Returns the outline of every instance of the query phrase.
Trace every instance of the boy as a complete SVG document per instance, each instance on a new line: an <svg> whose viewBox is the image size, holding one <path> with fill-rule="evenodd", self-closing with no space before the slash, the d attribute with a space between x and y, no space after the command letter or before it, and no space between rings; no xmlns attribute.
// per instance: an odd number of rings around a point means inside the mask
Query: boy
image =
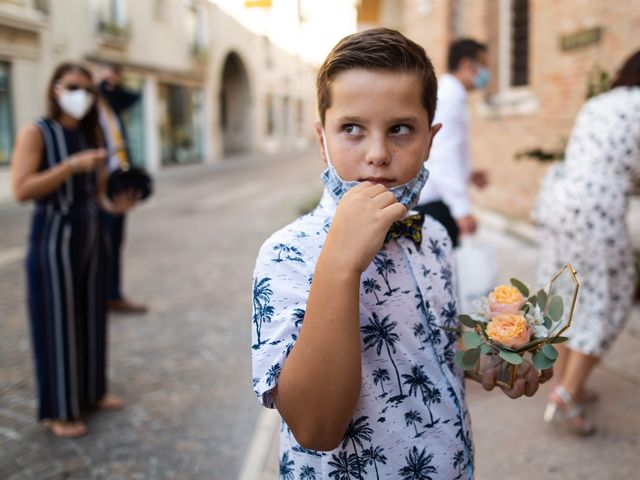
<svg viewBox="0 0 640 480"><path fill-rule="evenodd" d="M422 167L440 125L431 126L435 108L437 84L433 68L421 47L394 30L373 29L344 38L331 52L318 72L317 87L320 122L316 125L322 156L329 168L322 174L326 189L317 209L271 236L261 248L254 273L253 298L253 386L263 405L278 409L284 421L281 437L280 471L282 479L369 478L473 478L472 445L461 372L453 365L457 338L438 327L457 325L450 254L452 246L444 228L433 220L406 213L415 203L428 174ZM508 396L533 395L539 382L533 369L508 392ZM485 374L484 388L493 389L493 379Z"/></svg>

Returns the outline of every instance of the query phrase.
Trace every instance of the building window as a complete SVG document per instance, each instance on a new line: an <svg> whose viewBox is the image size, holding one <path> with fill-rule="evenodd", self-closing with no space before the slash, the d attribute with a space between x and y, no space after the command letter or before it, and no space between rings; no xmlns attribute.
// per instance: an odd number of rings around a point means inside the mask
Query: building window
<svg viewBox="0 0 640 480"><path fill-rule="evenodd" d="M529 0L488 0L488 19L489 29L488 36L490 63L493 79L489 86L487 100L480 108L482 113L488 116L523 115L535 114L538 110L539 102L534 93L529 88L530 83L529 56L529 27L530 19Z"/></svg>
<svg viewBox="0 0 640 480"><path fill-rule="evenodd" d="M168 165L201 162L203 155L204 133L202 129L203 121L203 97L201 89L175 84L161 83L158 88L159 96L159 122L161 149L161 159L162 165Z"/></svg>
<svg viewBox="0 0 640 480"><path fill-rule="evenodd" d="M10 79L10 71L9 64L5 62L0 62L0 165L5 165L9 163L10 159L14 133L13 128L13 124L11 102Z"/></svg>
<svg viewBox="0 0 640 480"><path fill-rule="evenodd" d="M511 11L511 60L510 83L513 87L528 85L529 43L529 0L512 0Z"/></svg>

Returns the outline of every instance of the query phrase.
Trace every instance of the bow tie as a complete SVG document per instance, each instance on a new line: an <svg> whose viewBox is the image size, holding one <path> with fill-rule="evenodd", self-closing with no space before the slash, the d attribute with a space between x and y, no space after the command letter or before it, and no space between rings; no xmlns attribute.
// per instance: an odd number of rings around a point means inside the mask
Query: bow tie
<svg viewBox="0 0 640 480"><path fill-rule="evenodd" d="M419 248L422 240L422 227L424 220L424 214L416 214L404 218L401 220L394 222L388 232L385 239L385 243L391 240L401 237L405 237L413 241L416 247Z"/></svg>

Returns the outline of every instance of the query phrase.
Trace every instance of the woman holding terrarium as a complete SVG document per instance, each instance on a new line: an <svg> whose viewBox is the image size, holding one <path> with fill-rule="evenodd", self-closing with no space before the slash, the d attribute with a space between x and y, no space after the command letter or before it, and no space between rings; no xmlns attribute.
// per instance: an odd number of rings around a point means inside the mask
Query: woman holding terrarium
<svg viewBox="0 0 640 480"><path fill-rule="evenodd" d="M586 435L596 429L584 406L596 397L584 387L594 367L621 331L630 310L634 289L634 265L631 239L625 223L628 206L628 197L635 181L640 180L640 50L629 58L618 73L609 91L591 98L579 112L565 154L565 160L551 169L543 180L534 214L539 230L540 255L539 264L539 280L546 281L566 263L571 263L580 276L580 290L566 347L560 347L561 353L555 368L556 385L551 394L545 414L545 421L562 421L576 433Z"/></svg>

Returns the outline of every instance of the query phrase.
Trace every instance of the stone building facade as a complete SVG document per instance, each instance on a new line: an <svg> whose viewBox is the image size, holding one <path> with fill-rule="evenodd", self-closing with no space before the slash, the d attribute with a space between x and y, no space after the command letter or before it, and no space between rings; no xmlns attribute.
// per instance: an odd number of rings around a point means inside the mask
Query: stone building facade
<svg viewBox="0 0 640 480"><path fill-rule="evenodd" d="M356 30L355 1L329 0L340 22L327 17L319 23L313 11L315 3L304 0L275 0L255 2L227 0L1 0L0 5L0 183L5 190L8 183L8 166L13 140L18 129L43 113L46 83L56 64L66 60L81 61L93 66L104 60L120 63L124 68L126 85L142 92L142 101L125 115L133 161L155 171L167 166L194 163L217 163L240 154L270 153L306 147L314 140L313 123L316 117L314 82L317 63L303 55L304 39L308 44L314 31L328 33L314 41L334 40Z"/></svg>

